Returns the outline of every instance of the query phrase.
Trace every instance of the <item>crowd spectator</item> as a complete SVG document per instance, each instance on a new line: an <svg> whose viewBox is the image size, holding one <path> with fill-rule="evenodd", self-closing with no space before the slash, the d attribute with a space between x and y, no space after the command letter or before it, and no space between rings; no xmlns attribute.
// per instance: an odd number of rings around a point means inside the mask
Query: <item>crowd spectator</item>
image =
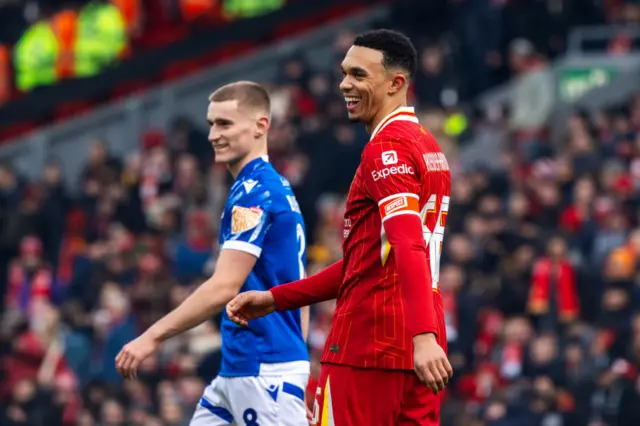
<svg viewBox="0 0 640 426"><path fill-rule="evenodd" d="M451 132L447 121L456 111L455 91L464 84L456 63L445 60L446 41L421 44L421 66L413 90L422 123L436 135L452 167L452 203L448 217L440 284L445 309L450 357L456 373L445 394L443 425L559 425L567 426L634 425L640 413L640 136L640 94L613 110L572 114L561 139L549 139L544 115L524 131L513 131L513 114L496 106L470 117L465 132ZM182 425L187 423L206 383L216 376L220 360L219 318L169 341L141 366L139 380L124 382L118 377L113 360L121 346L175 306L211 273L217 254L218 221L230 179L224 167L212 166L212 151L203 132L186 119L178 116L167 133L149 128L139 142L139 151L121 159L110 154L108 141L94 140L76 192L64 186L59 162L51 158L38 181L27 181L8 165L0 165L0 254L4 302L0 337L2 425ZM270 137L270 160L292 184L304 214L309 234L308 273L313 273L340 257L345 196L367 137L362 127L345 123L343 101L336 92L338 75L318 73L296 55L286 63L278 80L272 83L274 121ZM319 355L331 323L333 302L313 306L309 340L313 374L317 375ZM535 51L529 42L512 47L517 55L530 57ZM336 59L341 57L351 35L342 34L336 44ZM311 377L307 401L313 399L316 376Z"/></svg>

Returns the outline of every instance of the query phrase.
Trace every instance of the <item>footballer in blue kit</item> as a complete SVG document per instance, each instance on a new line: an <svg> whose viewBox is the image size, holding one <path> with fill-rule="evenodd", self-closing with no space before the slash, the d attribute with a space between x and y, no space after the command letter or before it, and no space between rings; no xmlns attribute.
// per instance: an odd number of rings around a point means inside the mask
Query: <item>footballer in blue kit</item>
<svg viewBox="0 0 640 426"><path fill-rule="evenodd" d="M178 307L149 328L145 333L125 346L116 358L116 367L124 378L135 378L139 364L155 351L162 342L211 318L222 310L222 363L220 373L205 390L191 421L192 426L226 425L251 426L267 426L271 425L296 426L308 425L304 396L311 367L304 338L308 327L308 308L275 313L250 322L247 328L231 322L223 308L239 292L251 290L268 290L274 286L303 278L305 274L306 254L305 229L299 206L288 181L278 174L268 161L266 141L270 118L269 94L260 85L250 82L237 82L222 87L211 94L207 115L210 126L209 139L214 149L216 162L227 164L235 180L231 187L221 220L219 244L221 248L213 276L205 282Z"/></svg>

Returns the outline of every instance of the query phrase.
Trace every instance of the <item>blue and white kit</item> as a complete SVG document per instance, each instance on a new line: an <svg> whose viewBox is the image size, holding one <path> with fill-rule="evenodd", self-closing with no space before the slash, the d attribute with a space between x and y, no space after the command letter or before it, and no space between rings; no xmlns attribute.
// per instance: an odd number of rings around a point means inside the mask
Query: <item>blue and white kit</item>
<svg viewBox="0 0 640 426"><path fill-rule="evenodd" d="M248 327L241 327L230 321L223 309L222 330L222 362L220 374L206 389L191 421L191 426L235 425L240 426L307 426L304 392L309 378L310 366L307 349L302 334L300 310L277 312L249 322ZM264 156L250 162L241 171L231 187L221 222L220 243L223 250L240 250L254 255L258 260L240 291L267 290L277 285L304 278L306 261L306 246L304 222L298 205L289 183L279 175Z"/></svg>

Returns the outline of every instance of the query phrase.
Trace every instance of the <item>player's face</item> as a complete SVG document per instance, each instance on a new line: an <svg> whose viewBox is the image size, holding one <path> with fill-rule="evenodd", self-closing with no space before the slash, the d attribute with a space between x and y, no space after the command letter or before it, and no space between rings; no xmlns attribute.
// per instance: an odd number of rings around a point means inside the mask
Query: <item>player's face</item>
<svg viewBox="0 0 640 426"><path fill-rule="evenodd" d="M232 165L240 162L255 148L258 131L257 125L258 117L250 112L238 108L238 101L232 100L233 101L215 102L210 102L208 107L207 116L207 120L210 126L208 138L212 145L215 153L215 162Z"/></svg>
<svg viewBox="0 0 640 426"><path fill-rule="evenodd" d="M383 53L373 49L357 46L352 46L346 54L341 66L344 77L340 85L340 89L345 98L348 116L351 121L370 122L384 103L386 94L394 80L383 65Z"/></svg>

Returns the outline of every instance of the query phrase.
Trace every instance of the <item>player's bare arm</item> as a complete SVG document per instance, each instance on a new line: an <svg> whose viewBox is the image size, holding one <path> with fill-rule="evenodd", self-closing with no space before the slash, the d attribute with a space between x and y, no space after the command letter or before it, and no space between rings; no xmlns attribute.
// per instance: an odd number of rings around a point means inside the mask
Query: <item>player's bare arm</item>
<svg viewBox="0 0 640 426"><path fill-rule="evenodd" d="M269 314L277 310L282 311L300 308L324 301L335 299L342 281L343 267L343 261L341 260L329 266L318 273L307 278L278 286L268 291L254 291L244 292L236 296L227 306L227 313L230 319L240 325L247 326L249 321Z"/></svg>
<svg viewBox="0 0 640 426"><path fill-rule="evenodd" d="M221 311L224 306L236 296L256 262L256 257L243 251L228 249L222 251L218 259L214 275L201 285L178 307L158 321L139 337L124 346L116 358L116 367L123 378L135 378L140 363L154 352L162 342L196 326L211 318Z"/></svg>
<svg viewBox="0 0 640 426"><path fill-rule="evenodd" d="M309 329L310 317L310 310L309 306L306 306L301 308L301 324L302 334L305 341L306 342L308 338Z"/></svg>
<svg viewBox="0 0 640 426"><path fill-rule="evenodd" d="M301 308L300 312L301 316L301 326L303 338L307 343L308 338L310 319L310 306L306 306ZM307 421L311 421L313 414L309 409L307 403L307 396L305 392L304 398L304 402L307 414Z"/></svg>

